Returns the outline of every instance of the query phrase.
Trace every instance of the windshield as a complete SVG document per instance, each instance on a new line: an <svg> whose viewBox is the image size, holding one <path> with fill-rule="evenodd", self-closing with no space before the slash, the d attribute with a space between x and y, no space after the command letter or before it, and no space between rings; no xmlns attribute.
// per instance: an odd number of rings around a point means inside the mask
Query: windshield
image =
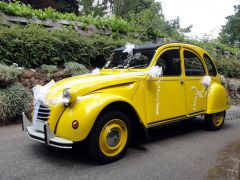
<svg viewBox="0 0 240 180"><path fill-rule="evenodd" d="M142 69L148 67L151 61L154 54L154 52L153 50L149 50L147 51L133 51L133 53L131 54L126 53L119 51L113 53L109 60L104 67L105 68L140 68Z"/></svg>

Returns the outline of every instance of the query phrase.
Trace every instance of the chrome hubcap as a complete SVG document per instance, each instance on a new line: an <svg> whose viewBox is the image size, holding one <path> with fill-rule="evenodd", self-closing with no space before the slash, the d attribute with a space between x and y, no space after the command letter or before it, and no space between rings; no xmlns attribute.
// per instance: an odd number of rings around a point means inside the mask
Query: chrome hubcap
<svg viewBox="0 0 240 180"><path fill-rule="evenodd" d="M107 137L106 139L108 146L113 147L117 146L119 143L121 138L121 134L119 129L117 128L112 128L112 129L108 131Z"/></svg>

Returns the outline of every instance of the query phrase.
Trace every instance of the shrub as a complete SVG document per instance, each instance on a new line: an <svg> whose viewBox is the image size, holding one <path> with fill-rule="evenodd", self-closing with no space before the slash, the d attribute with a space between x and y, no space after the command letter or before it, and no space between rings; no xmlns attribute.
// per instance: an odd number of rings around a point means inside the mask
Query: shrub
<svg viewBox="0 0 240 180"><path fill-rule="evenodd" d="M22 85L18 83L15 83L3 89L0 89L0 120L2 121L6 121L18 116L21 115L22 112L27 112L32 98L30 94Z"/></svg>
<svg viewBox="0 0 240 180"><path fill-rule="evenodd" d="M236 78L240 78L240 62L236 61L237 60L232 60L223 58L219 58L221 59L215 61L217 66L217 68L220 74L224 75L225 77Z"/></svg>
<svg viewBox="0 0 240 180"><path fill-rule="evenodd" d="M233 91L237 91L240 87L240 81L239 81L236 79L230 79L228 85L229 85L229 89Z"/></svg>
<svg viewBox="0 0 240 180"><path fill-rule="evenodd" d="M220 75L221 82L225 88L228 88L228 84L227 80L224 75Z"/></svg>
<svg viewBox="0 0 240 180"><path fill-rule="evenodd" d="M64 64L65 69L66 73L73 75L73 76L78 75L85 74L90 72L85 66L76 62L68 62Z"/></svg>
<svg viewBox="0 0 240 180"><path fill-rule="evenodd" d="M88 25L92 24L96 26L97 28L102 29L107 29L124 34L126 34L131 31L135 28L129 23L123 19L119 18L111 18L107 16L101 17L100 16L94 17L92 13L86 16L76 16L75 14L71 13L61 13L51 8L41 9L33 9L30 5L26 5L18 1L14 1L16 2L0 2L0 10L8 14L20 16L28 18L36 18L36 17L43 20L49 19L54 20L63 20L78 21L84 24L84 25Z"/></svg>
<svg viewBox="0 0 240 180"><path fill-rule="evenodd" d="M33 68L38 67L43 64L48 64L62 66L66 62L73 61L90 67L90 62L97 61L98 57L101 56L108 57L113 49L117 47L121 46L127 42L131 42L135 43L137 41L132 39L128 38L121 37L121 39L114 39L108 36L103 36L97 35L89 37L77 34L73 29L69 28L65 28L57 30L49 31L40 26L33 25L23 27L19 26L12 26L10 27L0 26L0 63L4 63L9 65L15 62L24 67L29 67Z"/></svg>
<svg viewBox="0 0 240 180"><path fill-rule="evenodd" d="M54 73L54 72L58 71L58 69L56 65L48 65L44 64L42 65L41 65L40 69L44 72L50 74Z"/></svg>
<svg viewBox="0 0 240 180"><path fill-rule="evenodd" d="M47 79L48 81L51 80L52 77L54 72L58 71L58 69L56 65L49 65L43 64L42 66L41 64L40 70L45 73L47 73Z"/></svg>
<svg viewBox="0 0 240 180"><path fill-rule="evenodd" d="M3 87L12 83L16 81L17 81L17 79L23 72L23 70L22 69L17 67L14 65L9 66L2 64L0 64L0 87Z"/></svg>

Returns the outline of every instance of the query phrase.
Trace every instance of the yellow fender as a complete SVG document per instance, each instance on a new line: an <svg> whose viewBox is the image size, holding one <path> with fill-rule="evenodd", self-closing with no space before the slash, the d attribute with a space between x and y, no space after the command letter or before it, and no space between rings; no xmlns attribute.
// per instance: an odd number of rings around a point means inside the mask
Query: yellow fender
<svg viewBox="0 0 240 180"><path fill-rule="evenodd" d="M81 99L76 101L69 106L63 113L57 125L56 131L56 135L62 138L63 138L76 142L84 140L87 137L91 130L95 122L95 121L102 110L110 104L117 101L122 101L127 103L133 107L135 107L128 100L121 96L116 95L112 94L100 93L96 93L94 94L90 94L82 97ZM72 128L72 123L75 119L79 122L79 126L76 130Z"/></svg>
<svg viewBox="0 0 240 180"><path fill-rule="evenodd" d="M207 103L207 109L206 113L209 114L211 114L221 112L226 110L230 108L230 106L229 97L227 92L225 88L220 84L216 83L212 83L210 87L208 92Z"/></svg>

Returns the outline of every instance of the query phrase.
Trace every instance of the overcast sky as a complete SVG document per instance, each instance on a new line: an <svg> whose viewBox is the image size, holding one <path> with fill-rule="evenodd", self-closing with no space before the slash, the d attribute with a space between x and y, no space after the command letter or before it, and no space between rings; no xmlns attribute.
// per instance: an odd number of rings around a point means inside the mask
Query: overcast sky
<svg viewBox="0 0 240 180"><path fill-rule="evenodd" d="M163 12L167 20L174 19L179 15L181 27L185 27L193 24L192 32L187 36L194 37L196 36L201 38L205 34L211 34L215 37L217 36L220 29L222 24L223 26L226 22L225 17L233 14L234 10L233 6L239 4L240 4L240 0L155 0L162 2Z"/></svg>

